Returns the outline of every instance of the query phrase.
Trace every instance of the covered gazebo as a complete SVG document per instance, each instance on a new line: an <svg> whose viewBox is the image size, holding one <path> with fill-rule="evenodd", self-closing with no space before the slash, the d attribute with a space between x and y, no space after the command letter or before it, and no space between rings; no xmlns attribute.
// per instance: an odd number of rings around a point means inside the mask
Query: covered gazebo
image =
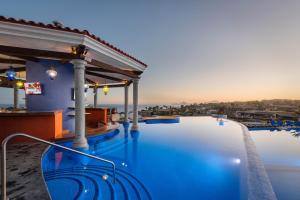
<svg viewBox="0 0 300 200"><path fill-rule="evenodd" d="M128 122L128 87L133 83L133 122L131 128L133 130L138 130L138 86L140 77L147 65L87 31L69 28L58 22L54 22L50 24L39 23L31 21L22 20L0 16L0 87L7 87L14 88L14 106L18 109L18 88L23 87L21 83L18 87L17 84L18 81L25 82L40 82L43 92L39 95L30 95L26 94L26 103L27 111L22 113L23 118L33 112L48 112L56 110L62 110L62 124L63 128L75 132L74 147L83 148L88 146L86 138L85 127L85 104L84 99L85 85L94 88L94 106L97 107L97 94L98 88L105 87L123 87L125 99L124 103L125 109L125 122ZM6 73L11 68L19 74L14 81L7 80ZM57 76L52 80L49 76L49 70L54 70ZM0 124L1 122L1 116L9 117L8 113L0 113ZM73 117L68 113L75 109L75 114Z"/></svg>

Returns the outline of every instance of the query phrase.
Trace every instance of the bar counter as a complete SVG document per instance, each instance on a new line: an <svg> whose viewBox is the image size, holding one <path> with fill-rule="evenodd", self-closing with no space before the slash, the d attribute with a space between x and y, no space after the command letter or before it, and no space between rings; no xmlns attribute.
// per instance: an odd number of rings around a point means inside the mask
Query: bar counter
<svg viewBox="0 0 300 200"><path fill-rule="evenodd" d="M54 111L37 112L19 111L0 111L0 138L1 142L5 137L14 133L22 133L29 134L33 136L41 138L49 141L62 136L62 130L63 132L62 124L63 120L62 119L62 110L58 110ZM28 139L19 138L14 141L21 142L29 141Z"/></svg>
<svg viewBox="0 0 300 200"><path fill-rule="evenodd" d="M86 112L90 114L88 115L86 115L86 126L89 127L97 127L98 125L98 123L103 123L101 124L107 125L108 121L108 108L86 108Z"/></svg>

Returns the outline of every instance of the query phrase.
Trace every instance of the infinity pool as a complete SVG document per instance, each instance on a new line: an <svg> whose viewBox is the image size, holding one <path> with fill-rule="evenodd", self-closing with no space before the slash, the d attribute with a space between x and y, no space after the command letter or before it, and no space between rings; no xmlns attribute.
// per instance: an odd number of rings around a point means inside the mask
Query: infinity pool
<svg viewBox="0 0 300 200"><path fill-rule="evenodd" d="M71 153L62 151L59 149L51 148L44 154L42 166L46 183L53 200L84 199L154 199L162 200L169 199L175 200L180 199L226 199L230 200L239 199L247 199L247 192L246 153L241 126L234 122L225 120L221 123L214 118L208 117L188 117L180 119L180 123L162 124L149 124L139 123L140 131L132 133L125 127L121 126L120 129L105 135L89 138L90 153L114 161L117 166L117 180L115 184L112 183L112 171L110 166L95 160L85 159ZM104 180L102 175L108 175L108 179ZM63 145L71 146L71 142L67 142Z"/></svg>
<svg viewBox="0 0 300 200"><path fill-rule="evenodd" d="M266 169L272 184L277 197L280 200L300 200L300 134L300 130L282 130L284 131L272 130L257 129L250 132L253 139L256 145L258 152L263 160Z"/></svg>

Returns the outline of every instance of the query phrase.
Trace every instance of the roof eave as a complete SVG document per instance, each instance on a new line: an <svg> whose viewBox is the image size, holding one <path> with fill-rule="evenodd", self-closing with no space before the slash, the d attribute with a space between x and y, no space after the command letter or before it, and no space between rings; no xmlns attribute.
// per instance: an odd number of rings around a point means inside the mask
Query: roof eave
<svg viewBox="0 0 300 200"><path fill-rule="evenodd" d="M56 42L65 44L70 45L86 45L88 49L90 49L96 53L103 54L126 65L131 67L136 70L140 71L144 71L148 65L146 65L133 59L128 55L124 55L125 53L119 50L120 52L116 51L114 48L110 48L109 46L104 44L93 38L83 33L77 33L69 31L52 29L24 24L7 22L5 21L0 21L0 34L4 34L8 36L24 37L27 38L41 40L51 42ZM67 51L67 49L62 49L63 52Z"/></svg>
<svg viewBox="0 0 300 200"><path fill-rule="evenodd" d="M127 57L116 51L115 51L103 44L98 42L99 41L95 40L94 39L84 35L83 41L82 44L86 46L88 49L93 51L96 53L103 54L112 58L139 71L144 71L146 68L146 66L139 63Z"/></svg>

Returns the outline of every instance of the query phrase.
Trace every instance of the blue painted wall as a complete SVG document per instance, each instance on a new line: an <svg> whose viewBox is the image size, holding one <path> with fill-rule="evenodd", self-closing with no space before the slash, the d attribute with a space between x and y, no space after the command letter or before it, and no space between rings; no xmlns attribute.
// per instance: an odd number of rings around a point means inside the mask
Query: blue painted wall
<svg viewBox="0 0 300 200"><path fill-rule="evenodd" d="M74 111L68 108L70 107L74 107L74 101L72 101L72 89L74 86L74 74L73 65L69 63L63 64L59 61L47 60L42 60L38 63L28 61L26 64L26 76L27 82L40 82L42 85L42 95L27 95L27 107L29 111L44 111L63 110L63 128L74 132L75 126L75 118L67 114ZM51 81L46 72L51 66L55 67L58 73L57 78Z"/></svg>

